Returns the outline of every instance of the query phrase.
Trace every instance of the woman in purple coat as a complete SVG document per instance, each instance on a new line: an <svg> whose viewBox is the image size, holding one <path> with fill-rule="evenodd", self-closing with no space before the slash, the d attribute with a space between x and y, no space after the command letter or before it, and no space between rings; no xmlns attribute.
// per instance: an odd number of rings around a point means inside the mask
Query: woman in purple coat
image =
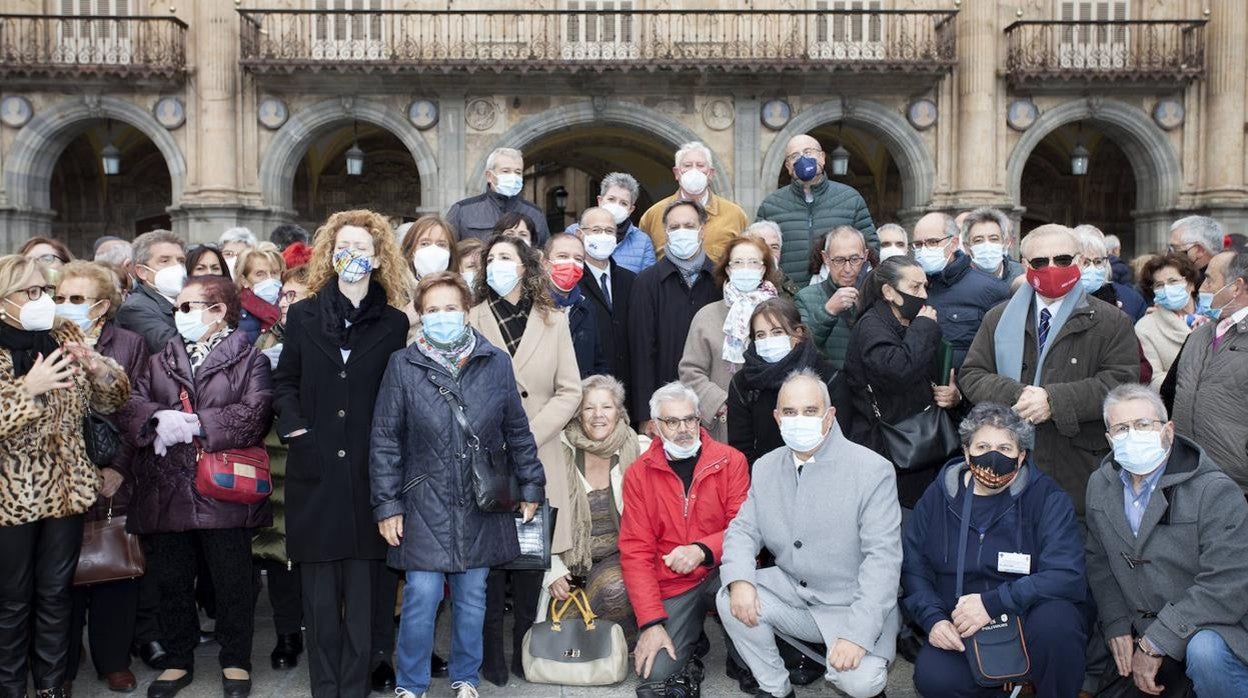
<svg viewBox="0 0 1248 698"><path fill-rule="evenodd" d="M193 655L199 636L194 591L197 545L202 548L217 596L217 635L224 693L228 697L249 695L254 609L250 551L252 529L272 523L268 501L248 506L207 498L194 488L198 450L213 452L262 445L271 423L272 384L268 359L237 330L240 311L237 288L224 277L206 276L189 278L174 305L179 336L171 339L160 353L151 357L146 375L140 376L122 426L137 449L133 464L134 491L127 526L131 532L149 535L161 563L157 569L162 634L167 644L167 668L148 689L148 698L168 698L192 683ZM186 390L193 413L184 412L179 394Z"/></svg>

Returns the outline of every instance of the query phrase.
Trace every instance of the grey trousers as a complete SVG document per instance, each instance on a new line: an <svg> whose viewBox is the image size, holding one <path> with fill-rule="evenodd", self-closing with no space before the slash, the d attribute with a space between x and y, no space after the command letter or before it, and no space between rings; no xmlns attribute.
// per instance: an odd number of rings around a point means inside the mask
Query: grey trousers
<svg viewBox="0 0 1248 698"><path fill-rule="evenodd" d="M663 624L676 650L677 659L673 661L666 651L660 650L653 663L650 676L644 681L651 682L662 681L682 670L693 655L693 650L703 631L703 627L708 611L715 607L715 598L720 586L719 574L717 569L697 586L682 594L663 601L667 619ZM745 666L726 632L724 638L729 657L740 666Z"/></svg>
<svg viewBox="0 0 1248 698"><path fill-rule="evenodd" d="M728 635L759 683L760 689L774 696L787 696L791 688L788 671L776 647L775 633L780 632L797 639L813 643L825 642L812 614L806 609L789 606L764 586L756 586L761 612L759 624L750 628L731 615L728 588L723 588L717 598L718 612ZM884 692L888 676L888 662L885 658L870 654L869 649L856 670L840 672L828 667L825 677L834 687L854 698L870 698ZM889 644L895 640L899 615L894 611L891 618L886 621L884 633Z"/></svg>

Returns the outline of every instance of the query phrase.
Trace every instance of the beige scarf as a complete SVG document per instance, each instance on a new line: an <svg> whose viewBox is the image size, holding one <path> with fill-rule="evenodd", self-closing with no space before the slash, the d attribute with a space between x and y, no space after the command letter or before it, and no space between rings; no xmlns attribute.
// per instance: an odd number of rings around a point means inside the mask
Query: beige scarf
<svg viewBox="0 0 1248 698"><path fill-rule="evenodd" d="M592 518L587 493L576 464L578 451L584 451L603 458L617 458L622 472L639 457L638 437L625 420L621 419L608 437L601 441L594 441L583 432L579 420L573 420L564 430L564 447L570 511L565 514L571 518L572 547L561 554L564 563L574 574L581 575L586 574L592 565L591 542Z"/></svg>

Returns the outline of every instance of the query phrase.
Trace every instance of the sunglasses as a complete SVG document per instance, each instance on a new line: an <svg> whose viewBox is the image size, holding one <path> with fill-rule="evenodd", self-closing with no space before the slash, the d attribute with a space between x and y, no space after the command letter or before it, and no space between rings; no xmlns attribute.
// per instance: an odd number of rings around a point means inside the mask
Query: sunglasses
<svg viewBox="0 0 1248 698"><path fill-rule="evenodd" d="M1048 267L1051 262L1054 266L1061 267L1069 267L1074 261L1076 255L1059 255L1052 257L1041 257L1031 258L1027 260L1031 268L1036 269L1042 269Z"/></svg>
<svg viewBox="0 0 1248 698"><path fill-rule="evenodd" d="M75 305L79 305L89 302L94 303L99 301L99 298L76 295L62 296L64 295L55 295L53 298L54 302L59 305L68 302Z"/></svg>
<svg viewBox="0 0 1248 698"><path fill-rule="evenodd" d="M202 305L211 307L219 304L215 303L203 301L188 301L180 304L175 304L173 308L174 312L190 313L193 305Z"/></svg>

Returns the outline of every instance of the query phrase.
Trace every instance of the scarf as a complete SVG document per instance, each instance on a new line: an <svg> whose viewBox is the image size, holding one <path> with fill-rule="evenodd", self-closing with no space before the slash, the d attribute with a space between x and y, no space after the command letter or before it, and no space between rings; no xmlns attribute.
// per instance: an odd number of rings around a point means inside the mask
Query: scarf
<svg viewBox="0 0 1248 698"><path fill-rule="evenodd" d="M697 254L687 260L682 260L677 258L673 255L665 255L665 259L670 260L673 265L676 266L685 282L688 287L692 287L696 282L699 274L705 271L704 269L707 259L705 251L700 249Z"/></svg>
<svg viewBox="0 0 1248 698"><path fill-rule="evenodd" d="M280 321L281 311L277 305L268 303L254 294L250 288L241 290L239 297L241 307L260 322L261 332L266 331Z"/></svg>
<svg viewBox="0 0 1248 698"><path fill-rule="evenodd" d="M368 290L358 307L353 306L338 287L337 280L333 279L323 287L316 296L320 311L322 331L341 349L353 350L360 336L381 318L387 305L387 297L384 288L375 280L370 281Z"/></svg>
<svg viewBox="0 0 1248 698"><path fill-rule="evenodd" d="M576 305L584 298L579 283L566 293L552 284L551 287L551 295L557 307L562 309L566 309Z"/></svg>
<svg viewBox="0 0 1248 698"><path fill-rule="evenodd" d="M639 456L639 445L637 435L623 418L618 422L612 433L602 441L593 441L582 430L579 419L574 419L564 430L565 461L568 465L567 469L569 501L569 515L571 519L572 547L560 555L566 566L576 574L581 575L586 573L592 565L591 535L592 529L592 516L586 491L580 470L576 465L579 453L586 452L603 458L616 459L623 473Z"/></svg>
<svg viewBox="0 0 1248 698"><path fill-rule="evenodd" d="M1024 284L1013 294L1001 316L994 333L994 354L998 374L1021 382L1021 377L1026 329L1034 320L1033 301L1036 293L1030 285ZM1055 342L1063 325L1071 316L1075 309L1087 305L1086 294L1080 286L1076 286L1058 305L1057 311L1050 321L1050 328L1045 346L1038 356L1032 385L1041 385L1044 362L1050 349Z"/></svg>
<svg viewBox="0 0 1248 698"><path fill-rule="evenodd" d="M737 366L744 362L744 352L749 341L750 329L750 318L758 304L765 300L777 297L777 292L771 281L764 281L753 291L746 293L740 291L730 282L723 285L724 302L729 308L723 327L724 338L721 357L729 363L729 372L735 372Z"/></svg>
<svg viewBox="0 0 1248 698"><path fill-rule="evenodd" d="M758 356L752 344L744 353L744 364L741 371L746 388L757 390L768 389L778 390L791 373L804 368L819 369L820 361L818 350L812 340L807 338L792 349L789 354L776 363L770 363Z"/></svg>
<svg viewBox="0 0 1248 698"><path fill-rule="evenodd" d="M513 356L522 340L532 308L531 302L522 297L519 304L513 305L490 289L489 300L490 308L499 325L508 353Z"/></svg>
<svg viewBox="0 0 1248 698"><path fill-rule="evenodd" d="M476 334L470 329L466 328L461 337L446 345L430 340L422 332L418 334L415 342L420 352L448 370L452 377L457 378L476 346Z"/></svg>
<svg viewBox="0 0 1248 698"><path fill-rule="evenodd" d="M0 348L8 349L12 360L15 377L20 378L26 375L33 366L36 356L41 354L46 357L60 347L60 343L52 335L51 330L39 331L31 331L12 327L6 323L0 321Z"/></svg>
<svg viewBox="0 0 1248 698"><path fill-rule="evenodd" d="M190 362L192 375L193 377L211 352L215 348L235 330L227 326L205 339L197 342L186 342L186 348Z"/></svg>

